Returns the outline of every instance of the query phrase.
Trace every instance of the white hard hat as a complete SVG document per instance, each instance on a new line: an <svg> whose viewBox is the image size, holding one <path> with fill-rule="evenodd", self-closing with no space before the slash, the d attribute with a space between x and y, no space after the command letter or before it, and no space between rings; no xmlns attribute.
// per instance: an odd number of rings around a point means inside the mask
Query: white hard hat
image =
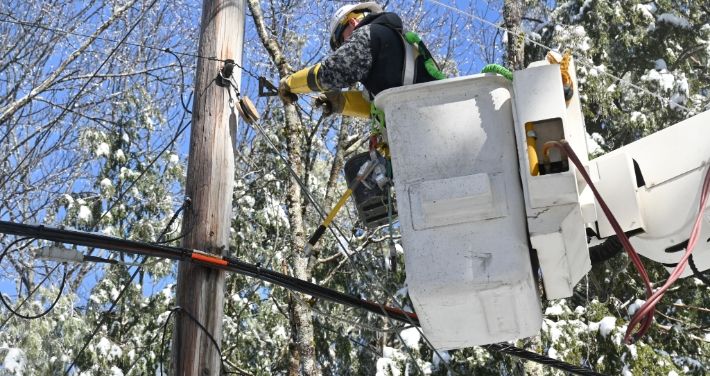
<svg viewBox="0 0 710 376"><path fill-rule="evenodd" d="M330 34L330 44L333 49L336 49L340 32L342 32L341 24L349 14L358 11L368 11L372 13L383 13L383 8L375 2L363 2L355 4L345 5L339 8L334 14L331 19L329 28Z"/></svg>

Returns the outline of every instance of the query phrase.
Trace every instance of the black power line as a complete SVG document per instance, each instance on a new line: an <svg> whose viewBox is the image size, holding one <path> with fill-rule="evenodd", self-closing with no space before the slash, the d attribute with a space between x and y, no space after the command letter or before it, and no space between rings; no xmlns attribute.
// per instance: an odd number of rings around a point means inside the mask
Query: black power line
<svg viewBox="0 0 710 376"><path fill-rule="evenodd" d="M0 326L1 330L11 318L16 316L26 320L31 320L40 318L48 314L56 305L61 297L66 282L67 274L67 270L65 266L63 275L58 292L56 297L47 309L36 315L25 315L20 313L19 310L39 289L43 284L62 263L57 263L31 291L29 291L28 296L24 299L14 308L11 307L9 301L8 303L1 292L0 295L0 301L10 313L10 317L9 315ZM13 246L19 242L24 240L28 240L30 238L20 238L9 244L0 256L0 264L2 261Z"/></svg>
<svg viewBox="0 0 710 376"><path fill-rule="evenodd" d="M183 307L177 306L170 310L168 315L162 327L161 344L161 352L159 355L159 366L160 374L163 375L163 367L162 350L165 346L165 338L168 324L172 316L176 313L182 313L198 326L203 331L214 346L219 354L221 366L220 374L227 374L248 375L243 372L225 371L225 363L222 354L221 348L211 332L193 315Z"/></svg>
<svg viewBox="0 0 710 376"><path fill-rule="evenodd" d="M404 323L419 325L418 319L415 314L341 293L331 289L240 261L230 257L220 258L190 249L153 244L70 230L58 229L37 225L28 225L4 221L0 221L0 233L31 237L72 244L175 260L196 262L206 266L257 278L296 291L360 309ZM482 347L490 351L498 352L535 362L570 373L587 376L602 376L603 374L529 351L505 344L490 344Z"/></svg>
<svg viewBox="0 0 710 376"><path fill-rule="evenodd" d="M190 261L211 267L264 280L286 288L346 305L367 310L378 315L383 315L382 308L396 320L408 323L410 318L416 319L416 315L397 309L385 306L349 295L309 282L254 265L243 262L231 257L220 258L190 249L129 240L91 233L46 227L41 225L27 225L4 221L0 221L0 233L39 238L53 241L147 256L163 258L180 261Z"/></svg>

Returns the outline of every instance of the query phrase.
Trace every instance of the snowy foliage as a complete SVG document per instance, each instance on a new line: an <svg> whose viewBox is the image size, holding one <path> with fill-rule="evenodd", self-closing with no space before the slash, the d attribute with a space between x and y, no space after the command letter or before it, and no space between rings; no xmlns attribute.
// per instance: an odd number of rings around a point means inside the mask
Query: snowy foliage
<svg viewBox="0 0 710 376"><path fill-rule="evenodd" d="M539 30L545 41L561 51L569 49L574 53L587 128L590 133L598 133L606 141L601 147L608 151L710 108L710 99L705 72L710 68L710 35L708 21L701 16L704 12L699 4L681 5L666 1L657 2L605 0L601 1L561 1L552 13L552 19Z"/></svg>

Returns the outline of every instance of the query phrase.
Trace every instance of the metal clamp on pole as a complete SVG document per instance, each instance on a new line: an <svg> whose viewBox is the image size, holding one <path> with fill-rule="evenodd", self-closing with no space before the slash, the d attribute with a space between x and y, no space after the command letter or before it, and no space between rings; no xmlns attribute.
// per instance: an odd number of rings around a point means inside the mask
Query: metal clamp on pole
<svg viewBox="0 0 710 376"><path fill-rule="evenodd" d="M233 73L234 67L236 66L235 61L231 59L224 60L224 66L223 66L215 80L217 85L223 87L230 87L230 79Z"/></svg>

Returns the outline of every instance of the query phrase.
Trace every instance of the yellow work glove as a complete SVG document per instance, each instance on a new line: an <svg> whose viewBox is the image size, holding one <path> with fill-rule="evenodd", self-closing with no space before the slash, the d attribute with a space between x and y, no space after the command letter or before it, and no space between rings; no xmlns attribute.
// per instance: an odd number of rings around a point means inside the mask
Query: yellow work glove
<svg viewBox="0 0 710 376"><path fill-rule="evenodd" d="M279 85L278 92L279 96L285 104L292 104L298 100L298 96L291 92L291 88L289 86L287 82L288 78L282 78Z"/></svg>
<svg viewBox="0 0 710 376"><path fill-rule="evenodd" d="M335 113L341 113L343 108L343 104L342 95L336 91L332 93L328 93L320 94L314 101L314 106L321 108L324 116L329 116Z"/></svg>
<svg viewBox="0 0 710 376"><path fill-rule="evenodd" d="M325 117L334 113L363 118L370 118L370 103L365 100L361 92L357 91L348 91L344 92L338 91L327 92L318 96L314 102L314 107L322 107Z"/></svg>

